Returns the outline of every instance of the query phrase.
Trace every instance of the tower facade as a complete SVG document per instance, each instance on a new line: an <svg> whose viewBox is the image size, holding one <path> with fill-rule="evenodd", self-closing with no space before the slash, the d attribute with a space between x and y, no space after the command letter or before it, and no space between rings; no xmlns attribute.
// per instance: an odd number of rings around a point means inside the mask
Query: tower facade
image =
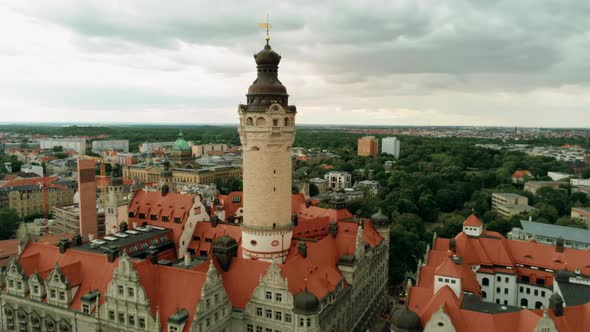
<svg viewBox="0 0 590 332"><path fill-rule="evenodd" d="M239 105L240 126L239 131L243 154L243 186L244 198L243 207L242 248L244 257L282 263L287 255L292 236L291 207L291 189L292 185L291 150L295 135L295 123L296 107L288 104L287 90L278 79L278 65L282 57L272 50L268 42L261 51L254 55L257 66L257 78L249 88L247 95L247 103Z"/></svg>
<svg viewBox="0 0 590 332"><path fill-rule="evenodd" d="M96 194L97 186L95 178L95 161L79 159L78 162L78 178L79 202L80 214L79 218L80 224L79 230L83 240L86 241L97 235L98 231L96 204Z"/></svg>

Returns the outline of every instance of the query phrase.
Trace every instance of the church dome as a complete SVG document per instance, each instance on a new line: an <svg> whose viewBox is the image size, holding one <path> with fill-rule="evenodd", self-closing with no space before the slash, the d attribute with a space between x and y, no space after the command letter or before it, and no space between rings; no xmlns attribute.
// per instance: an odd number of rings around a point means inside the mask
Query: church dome
<svg viewBox="0 0 590 332"><path fill-rule="evenodd" d="M383 214L381 208L377 213L373 214L370 218L371 222L376 226L384 226L389 224L389 218L384 214Z"/></svg>
<svg viewBox="0 0 590 332"><path fill-rule="evenodd" d="M262 50L255 54L254 55L255 60L258 66L259 65L269 65L276 66L280 63L281 57L280 55L273 50L269 44L266 44Z"/></svg>
<svg viewBox="0 0 590 332"><path fill-rule="evenodd" d="M172 147L172 150L175 151L181 151L190 150L190 147L187 141L185 140L184 140L182 132L178 135L178 136L177 140L175 142Z"/></svg>
<svg viewBox="0 0 590 332"><path fill-rule="evenodd" d="M415 332L421 331L422 328L420 319L418 315L412 311L406 308L407 309L399 310L395 311L391 319L391 324L398 329L402 329L406 331L412 332L417 331Z"/></svg>
<svg viewBox="0 0 590 332"><path fill-rule="evenodd" d="M312 314L318 312L320 305L318 298L310 292L306 289L298 294L294 298L294 311L299 314Z"/></svg>

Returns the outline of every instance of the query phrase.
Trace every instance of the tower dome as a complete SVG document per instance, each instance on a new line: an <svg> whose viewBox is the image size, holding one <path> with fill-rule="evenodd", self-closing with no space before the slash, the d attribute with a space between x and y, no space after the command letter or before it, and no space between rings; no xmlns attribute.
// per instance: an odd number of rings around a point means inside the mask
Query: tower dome
<svg viewBox="0 0 590 332"><path fill-rule="evenodd" d="M173 151L181 151L190 150L190 147L188 143L183 137L183 136L182 132L180 132L177 139L173 145L172 148Z"/></svg>
<svg viewBox="0 0 590 332"><path fill-rule="evenodd" d="M389 218L384 214L383 214L381 209L379 209L379 211L371 216L370 219L374 226L385 226L389 224Z"/></svg>
<svg viewBox="0 0 590 332"><path fill-rule="evenodd" d="M313 314L319 312L319 301L317 297L305 288L305 289L294 297L294 311L299 314Z"/></svg>
<svg viewBox="0 0 590 332"><path fill-rule="evenodd" d="M253 55L257 65L257 77L248 90L247 97L250 104L263 105L267 106L273 103L279 103L286 106L287 100L287 89L283 85L278 78L278 66L282 57L273 50L269 44L267 43L262 50ZM265 109L261 107L261 111Z"/></svg>
<svg viewBox="0 0 590 332"><path fill-rule="evenodd" d="M406 308L395 311L391 319L391 323L394 331L414 332L418 332L422 331L421 321L418 315L412 311Z"/></svg>

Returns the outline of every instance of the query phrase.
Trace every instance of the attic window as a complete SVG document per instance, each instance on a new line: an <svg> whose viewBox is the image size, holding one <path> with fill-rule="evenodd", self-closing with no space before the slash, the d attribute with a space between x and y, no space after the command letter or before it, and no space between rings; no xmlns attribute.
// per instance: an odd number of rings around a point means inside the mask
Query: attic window
<svg viewBox="0 0 590 332"><path fill-rule="evenodd" d="M145 219L146 218L146 214L144 213L140 213L139 215L139 219Z"/></svg>
<svg viewBox="0 0 590 332"><path fill-rule="evenodd" d="M157 215L153 214L151 215L150 216L150 220L155 221L157 220Z"/></svg>
<svg viewBox="0 0 590 332"><path fill-rule="evenodd" d="M164 222L168 222L169 221L169 217L167 216L162 216L162 221Z"/></svg>
<svg viewBox="0 0 590 332"><path fill-rule="evenodd" d="M181 218L177 217L174 217L174 223L180 224L181 222Z"/></svg>
<svg viewBox="0 0 590 332"><path fill-rule="evenodd" d="M211 238L205 238L205 242L208 243L212 243L213 239Z"/></svg>
<svg viewBox="0 0 590 332"><path fill-rule="evenodd" d="M241 201L241 196L232 196L232 203L240 203Z"/></svg>

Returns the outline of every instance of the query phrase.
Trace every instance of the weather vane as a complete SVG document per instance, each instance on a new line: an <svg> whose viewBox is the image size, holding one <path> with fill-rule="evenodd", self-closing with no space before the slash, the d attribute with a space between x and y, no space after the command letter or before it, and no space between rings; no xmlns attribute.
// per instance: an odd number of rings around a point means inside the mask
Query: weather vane
<svg viewBox="0 0 590 332"><path fill-rule="evenodd" d="M267 18L266 23L258 23L259 26L266 29L266 34L265 39L268 45L270 38L269 31L272 27L269 23L269 16L267 13Z"/></svg>

